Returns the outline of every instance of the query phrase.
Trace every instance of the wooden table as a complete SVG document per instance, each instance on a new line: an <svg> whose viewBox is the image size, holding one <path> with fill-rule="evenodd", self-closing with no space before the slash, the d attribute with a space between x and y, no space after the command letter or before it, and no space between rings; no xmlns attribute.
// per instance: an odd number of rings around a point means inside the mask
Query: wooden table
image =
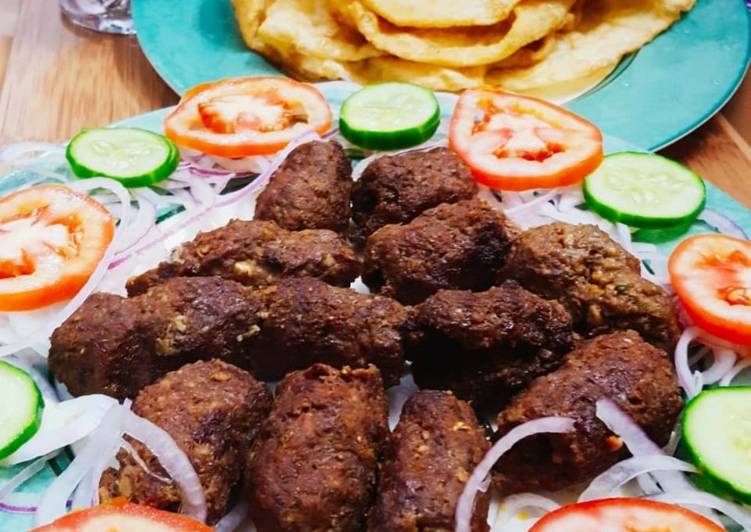
<svg viewBox="0 0 751 532"><path fill-rule="evenodd" d="M27 139L62 141L83 127L102 125L147 111L174 104L178 99L161 80L145 59L134 38L96 34L73 27L59 15L57 0L0 0L0 141ZM664 151L669 156L680 160L751 208L751 148L721 113L688 137Z"/></svg>

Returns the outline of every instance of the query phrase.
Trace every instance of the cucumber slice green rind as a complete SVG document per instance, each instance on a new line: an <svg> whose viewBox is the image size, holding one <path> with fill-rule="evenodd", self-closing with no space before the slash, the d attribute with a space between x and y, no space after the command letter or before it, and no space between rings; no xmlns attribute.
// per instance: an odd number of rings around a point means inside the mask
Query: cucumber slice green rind
<svg viewBox="0 0 751 532"><path fill-rule="evenodd" d="M585 179L583 189L585 200L591 209L607 219L635 227L655 229L689 225L703 210L706 200L706 189L702 178L683 165L659 155L634 152L622 152L607 156L599 168Z"/></svg>
<svg viewBox="0 0 751 532"><path fill-rule="evenodd" d="M180 157L177 147L167 138L147 130L136 128L104 128L83 130L70 141L66 150L66 157L75 175L82 178L101 176L108 177L119 181L126 187L148 186L169 177L178 166Z"/></svg>
<svg viewBox="0 0 751 532"><path fill-rule="evenodd" d="M712 485L744 503L751 503L751 386L716 388L705 390L691 400L684 410L682 424L682 434L685 447L693 463L711 481Z"/></svg>
<svg viewBox="0 0 751 532"><path fill-rule="evenodd" d="M43 402L41 394L35 382L26 372L10 364L0 361L0 389L5 396L0 403L0 459L4 459L12 454L36 434L40 426L43 407Z"/></svg>
<svg viewBox="0 0 751 532"><path fill-rule="evenodd" d="M440 123L440 108L434 94L428 90L411 84L390 82L367 86L346 99L341 108L339 124L342 135L355 145L370 149L389 150L403 148L420 144L432 137Z"/></svg>

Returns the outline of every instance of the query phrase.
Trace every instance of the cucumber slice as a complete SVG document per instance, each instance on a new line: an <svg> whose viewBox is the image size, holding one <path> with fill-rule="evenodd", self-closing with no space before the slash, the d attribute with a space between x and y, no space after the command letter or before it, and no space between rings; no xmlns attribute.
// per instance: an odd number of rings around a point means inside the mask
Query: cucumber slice
<svg viewBox="0 0 751 532"><path fill-rule="evenodd" d="M682 431L685 447L693 462L708 478L714 486L746 503L751 503L751 387L723 387L703 391L689 402L683 414Z"/></svg>
<svg viewBox="0 0 751 532"><path fill-rule="evenodd" d="M43 402L41 394L33 379L24 371L10 364L0 361L0 392L3 396L0 400L0 459L6 458L16 451L36 433L40 427Z"/></svg>
<svg viewBox="0 0 751 532"><path fill-rule="evenodd" d="M355 145L370 149L386 150L403 148L419 144L431 138L440 124L440 108L435 95L429 90L407 83L389 82L367 86L346 99L341 108L340 117L340 129L343 136Z"/></svg>
<svg viewBox="0 0 751 532"><path fill-rule="evenodd" d="M82 178L100 176L116 179L127 187L147 186L167 178L176 168L179 162L179 152L176 146L167 138L147 130L135 128L103 128L82 130L70 141L65 154L75 175Z"/></svg>
<svg viewBox="0 0 751 532"><path fill-rule="evenodd" d="M661 156L647 153L623 152L607 156L599 168L585 179L583 189L585 198L591 209L607 219L636 227L651 228L662 228L689 225L703 209L706 199L706 191L703 179L683 165Z"/></svg>

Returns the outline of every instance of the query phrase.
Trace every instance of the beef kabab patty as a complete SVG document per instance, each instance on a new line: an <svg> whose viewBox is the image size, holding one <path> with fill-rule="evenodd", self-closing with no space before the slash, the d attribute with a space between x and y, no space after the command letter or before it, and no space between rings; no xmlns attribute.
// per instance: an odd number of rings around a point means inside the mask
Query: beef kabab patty
<svg viewBox="0 0 751 532"><path fill-rule="evenodd" d="M192 241L184 244L175 250L170 260L130 280L127 285L128 292L131 296L143 293L150 287L168 278L180 276L218 276L239 282L247 286L263 286L272 284L280 277L315 277L337 286L348 286L359 274L360 264L353 251L338 234L328 230L313 229L298 231L288 231L271 222L257 220L249 221L232 220L228 225L206 233L201 233Z"/></svg>
<svg viewBox="0 0 751 532"><path fill-rule="evenodd" d="M134 396L144 387L168 372L194 361L219 358L248 370L261 380L278 380L291 370L304 368L315 362L323 362L340 367L345 366L362 367L372 363L382 368L388 386L397 382L403 371L402 337L408 324L408 311L397 302L385 297L362 294L343 288L336 288L314 278L283 278L275 285L261 289L246 288L238 283L215 277L176 277L156 285L141 295L126 299L112 294L94 294L52 334L49 360L50 369L73 395L104 393L120 399Z"/></svg>
<svg viewBox="0 0 751 532"><path fill-rule="evenodd" d="M325 365L317 364L308 369L291 373L284 378L277 388L274 406L249 454L246 478L251 515L259 532L284 531L317 532L332 531L341 532L362 530L366 514L375 494L378 464L388 432L387 405L379 372L375 367L337 370Z"/></svg>
<svg viewBox="0 0 751 532"><path fill-rule="evenodd" d="M483 410L500 408L516 393L520 391L535 378L556 369L573 346L574 338L569 314L558 302L546 300L522 288L515 281L508 281L483 293L458 290L441 290L422 303L415 312L414 330L410 335L409 357L413 361L412 370L415 381L420 387L453 391L460 398L472 401L474 406Z"/></svg>
<svg viewBox="0 0 751 532"><path fill-rule="evenodd" d="M372 290L394 298L405 304L419 303L440 289L486 290L494 284L509 248L513 230L504 216L479 199L472 199L450 204L442 204L423 213L405 225L387 225L372 234L368 239L364 254L363 281Z"/></svg>
<svg viewBox="0 0 751 532"><path fill-rule="evenodd" d="M503 435L519 424L545 416L566 416L575 419L575 429L570 433L536 435L519 442L495 464L494 484L504 494L531 491L561 489L592 478L626 456L628 452L596 416L595 405L598 399L607 398L613 401L638 424L658 446L666 445L684 404L671 362L665 352L646 342L633 330L600 336L585 342L567 356L561 368L536 380L524 391L517 395L497 417L498 434Z"/></svg>
<svg viewBox="0 0 751 532"><path fill-rule="evenodd" d="M195 361L217 358L248 368L247 356L253 340L253 333L259 329L260 313L264 310L259 301L248 297L246 288L237 283L214 277L176 277L155 286L142 295L127 299L113 294L97 293L89 297L74 314L52 333L49 360L50 371L75 396L94 393L103 393L119 399L132 398L144 387L169 372Z"/></svg>
<svg viewBox="0 0 751 532"><path fill-rule="evenodd" d="M274 221L281 227L294 231L305 229L327 229L342 233L348 229L350 217L350 197L352 185L351 174L351 164L341 146L335 142L314 141L299 146L292 150L279 169L274 172L269 183L257 198L254 219Z"/></svg>
<svg viewBox="0 0 751 532"><path fill-rule="evenodd" d="M643 338L668 351L672 350L680 332L672 301L664 289L641 277L639 260L627 252L604 232L594 225L573 225L562 223L552 223L527 230L516 239L508 255L501 277L514 279L527 289L549 299L558 299L572 315L576 329L590 336L616 330L633 329L640 333Z"/></svg>
<svg viewBox="0 0 751 532"><path fill-rule="evenodd" d="M453 530L456 507L458 500L471 473L490 447L483 428L479 424L471 407L448 392L424 390L416 393L405 403L399 422L386 447L376 502L369 513L368 530L372 532L410 532L424 530L449 532ZM488 531L487 517L490 495L490 490L480 493L475 503L471 526L472 532Z"/></svg>
<svg viewBox="0 0 751 532"><path fill-rule="evenodd" d="M352 215L356 226L355 240L361 243L371 234L387 224L407 223L427 209L435 207L442 203L452 203L473 197L477 192L477 186L466 164L448 148L439 147L426 151L379 157L368 166L352 188Z"/></svg>
<svg viewBox="0 0 751 532"><path fill-rule="evenodd" d="M402 338L408 324L409 315L407 309L394 300L382 296L361 294L349 289L336 288L312 278L282 279L278 284L256 292L253 296L263 300L265 311L264 318L252 349L250 361L253 374L264 380L279 380L289 371L303 368L318 362L340 367L347 365L354 367L365 367L371 362L378 367L387 386L397 383L404 370Z"/></svg>
<svg viewBox="0 0 751 532"><path fill-rule="evenodd" d="M271 408L272 398L265 385L237 367L217 360L187 365L165 376L139 393L133 404L133 411L165 430L187 456L198 476L205 493L208 510L207 522L214 523L231 509L240 486L242 468L237 465L244 461L246 453ZM179 510L181 498L177 485L171 481L155 456L140 442L128 438L133 450L147 467L147 472L127 450L121 450L117 456L119 469L107 469L101 479L99 489L100 497L103 503L122 496L133 502L171 511Z"/></svg>

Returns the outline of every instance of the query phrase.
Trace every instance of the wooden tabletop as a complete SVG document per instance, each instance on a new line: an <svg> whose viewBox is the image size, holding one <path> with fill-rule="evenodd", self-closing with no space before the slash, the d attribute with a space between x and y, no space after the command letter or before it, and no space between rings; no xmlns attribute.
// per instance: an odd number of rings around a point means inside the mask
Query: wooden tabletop
<svg viewBox="0 0 751 532"><path fill-rule="evenodd" d="M83 127L98 126L151 110L174 104L178 98L160 79L143 55L135 38L97 34L76 28L59 16L58 0L0 0L0 142L25 139L62 141ZM664 151L669 156L680 160L751 208L751 148L721 112L698 130Z"/></svg>

